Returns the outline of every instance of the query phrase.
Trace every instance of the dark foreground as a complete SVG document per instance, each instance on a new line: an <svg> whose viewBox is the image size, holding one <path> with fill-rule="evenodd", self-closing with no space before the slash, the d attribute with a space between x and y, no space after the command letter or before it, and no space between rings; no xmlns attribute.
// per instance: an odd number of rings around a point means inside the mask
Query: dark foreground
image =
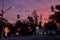
<svg viewBox="0 0 60 40"><path fill-rule="evenodd" d="M46 36L42 35L40 36L36 35L34 36L30 35L32 36L23 36L11 37L0 39L1 40L60 40L60 35L44 35Z"/></svg>

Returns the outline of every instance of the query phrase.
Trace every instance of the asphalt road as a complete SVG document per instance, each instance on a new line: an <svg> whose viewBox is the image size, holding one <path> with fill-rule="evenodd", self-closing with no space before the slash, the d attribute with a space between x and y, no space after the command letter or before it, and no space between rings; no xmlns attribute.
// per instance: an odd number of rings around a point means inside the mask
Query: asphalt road
<svg viewBox="0 0 60 40"><path fill-rule="evenodd" d="M60 40L60 35L48 35L42 36L44 35L40 36L42 35L34 35L36 36L30 35L32 36L23 36L11 37L0 39L1 40Z"/></svg>

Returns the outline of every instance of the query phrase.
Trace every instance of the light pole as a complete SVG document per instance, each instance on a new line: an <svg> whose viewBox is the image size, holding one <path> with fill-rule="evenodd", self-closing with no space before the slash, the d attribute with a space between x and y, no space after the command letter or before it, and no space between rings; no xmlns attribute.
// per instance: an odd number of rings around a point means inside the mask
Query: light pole
<svg viewBox="0 0 60 40"><path fill-rule="evenodd" d="M3 17L4 13L5 13L12 8L14 7L9 7L5 12L4 9L4 0L3 0L2 4L2 8L0 16L1 16L0 20L1 22L2 28L2 32L1 35L3 40L3 33L4 29L3 24Z"/></svg>
<svg viewBox="0 0 60 40"><path fill-rule="evenodd" d="M4 13L5 13L13 7L8 8L5 12L2 10L0 11L2 12L1 17L2 21L1 19L2 23L2 39L3 37L3 28L4 30L3 23L3 17Z"/></svg>

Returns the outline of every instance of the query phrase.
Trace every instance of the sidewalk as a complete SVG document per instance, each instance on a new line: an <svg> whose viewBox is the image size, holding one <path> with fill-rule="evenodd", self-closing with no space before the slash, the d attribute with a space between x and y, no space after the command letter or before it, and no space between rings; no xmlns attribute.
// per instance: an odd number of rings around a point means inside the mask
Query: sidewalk
<svg viewBox="0 0 60 40"><path fill-rule="evenodd" d="M60 40L60 35L53 35L55 36L51 35L47 35L43 36L35 35L34 36L32 35L30 36L22 36L12 37L1 39L0 40Z"/></svg>

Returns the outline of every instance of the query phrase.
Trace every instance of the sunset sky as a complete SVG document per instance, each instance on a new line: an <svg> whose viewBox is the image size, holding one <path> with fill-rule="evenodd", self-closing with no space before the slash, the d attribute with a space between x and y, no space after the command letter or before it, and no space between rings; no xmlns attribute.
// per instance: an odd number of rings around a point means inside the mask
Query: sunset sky
<svg viewBox="0 0 60 40"><path fill-rule="evenodd" d="M20 14L21 18L24 18L28 16L28 15L32 15L30 14L35 10L37 10L37 13L39 17L41 13L43 17L43 21L46 17L47 19L49 15L53 14L53 13L50 8L53 4L53 6L60 4L60 0L4 0L4 11L8 9L9 7L13 6L15 8L11 9L4 14L4 17L8 19L12 22L17 21L14 19L18 19L16 18L17 14ZM2 0L0 0L0 11L2 9ZM2 12L0 12L0 13L1 13Z"/></svg>

